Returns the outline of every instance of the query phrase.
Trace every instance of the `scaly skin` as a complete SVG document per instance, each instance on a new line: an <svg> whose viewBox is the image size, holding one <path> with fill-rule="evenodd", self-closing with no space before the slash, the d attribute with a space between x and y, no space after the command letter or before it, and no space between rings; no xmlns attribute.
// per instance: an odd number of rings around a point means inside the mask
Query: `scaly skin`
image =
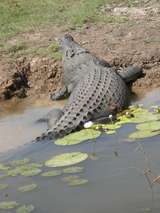
<svg viewBox="0 0 160 213"><path fill-rule="evenodd" d="M56 94L56 98L58 99L65 96L67 94L71 94L67 103L57 118L58 119L53 119L52 126L47 134L50 137L61 137L82 127L84 123L90 120L98 120L111 114L121 111L124 107L128 106L129 100L129 95L130 91L126 84L134 82L142 73L142 69L137 67L129 67L125 72L119 71L115 72L105 60L101 60L94 56L87 50L81 47L73 39L70 35L66 35L61 41L61 45L64 56L64 82L65 84L63 90ZM46 137L45 133L42 138ZM54 94L53 100L55 96Z"/></svg>
<svg viewBox="0 0 160 213"><path fill-rule="evenodd" d="M51 130L54 137L61 137L74 131L78 128L82 128L84 123L90 120L95 120L108 115L111 113L115 113L121 110L128 105L129 101L129 94L128 89L125 83L118 74L117 74L109 68L104 67L99 65L95 65L93 70L88 68L88 72L79 83L69 98L68 102L62 111L63 111L63 115L61 117L56 123Z"/></svg>

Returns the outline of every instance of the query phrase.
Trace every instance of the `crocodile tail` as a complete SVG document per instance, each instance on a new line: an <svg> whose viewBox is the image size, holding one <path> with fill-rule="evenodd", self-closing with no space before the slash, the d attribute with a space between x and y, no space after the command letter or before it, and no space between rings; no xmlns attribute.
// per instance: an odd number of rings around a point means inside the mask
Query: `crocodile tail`
<svg viewBox="0 0 160 213"><path fill-rule="evenodd" d="M33 142L42 142L51 140L55 139L55 135L54 135L53 131L49 130L47 132L43 133L41 133L43 134L39 136L34 139Z"/></svg>

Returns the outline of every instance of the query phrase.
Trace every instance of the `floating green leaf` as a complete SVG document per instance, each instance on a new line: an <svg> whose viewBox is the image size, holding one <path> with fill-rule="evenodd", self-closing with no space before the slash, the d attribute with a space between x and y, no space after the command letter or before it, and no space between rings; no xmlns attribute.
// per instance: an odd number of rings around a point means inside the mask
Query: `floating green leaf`
<svg viewBox="0 0 160 213"><path fill-rule="evenodd" d="M24 205L19 207L18 207L16 211L16 213L29 213L33 211L34 210L34 206L32 205Z"/></svg>
<svg viewBox="0 0 160 213"><path fill-rule="evenodd" d="M8 188L8 184L0 184L0 190L4 190L4 189Z"/></svg>
<svg viewBox="0 0 160 213"><path fill-rule="evenodd" d="M109 135L115 134L117 132L114 130L110 130L105 132Z"/></svg>
<svg viewBox="0 0 160 213"><path fill-rule="evenodd" d="M19 204L15 201L3 201L5 202L0 202L0 209L11 209L16 208Z"/></svg>
<svg viewBox="0 0 160 213"><path fill-rule="evenodd" d="M43 167L43 163L29 163L31 164L27 164L26 166L32 168L32 169L35 168L39 168Z"/></svg>
<svg viewBox="0 0 160 213"><path fill-rule="evenodd" d="M0 171L6 171L10 169L11 168L3 164L0 164Z"/></svg>
<svg viewBox="0 0 160 213"><path fill-rule="evenodd" d="M83 167L80 167L75 166L71 167L63 169L63 173L71 174L74 173L79 173L83 171Z"/></svg>
<svg viewBox="0 0 160 213"><path fill-rule="evenodd" d="M32 169L24 171L20 173L22 176L27 176L27 177L31 176L35 176L41 173L43 171L41 169L37 168L33 169Z"/></svg>
<svg viewBox="0 0 160 213"><path fill-rule="evenodd" d="M69 182L68 183L69 186L76 186L83 185L89 182L88 181L87 179L79 178L77 179L75 179Z"/></svg>
<svg viewBox="0 0 160 213"><path fill-rule="evenodd" d="M66 153L55 156L49 160L45 162L45 165L48 167L59 167L73 165L81 162L87 159L88 157L87 153L75 152L69 152L71 153Z"/></svg>
<svg viewBox="0 0 160 213"><path fill-rule="evenodd" d="M130 107L130 109L126 111L125 111L121 114L119 114L118 118L119 122L117 122L121 124L130 123L141 123L149 121L155 121L160 119L160 114L155 113L151 112L146 109L139 107Z"/></svg>
<svg viewBox="0 0 160 213"><path fill-rule="evenodd" d="M38 174L42 172L41 171L40 167L44 166L42 165L44 164L30 163L32 164L27 164L17 167L14 169L8 171L7 174L9 176L13 176L13 177L18 175L27 176L33 176Z"/></svg>
<svg viewBox="0 0 160 213"><path fill-rule="evenodd" d="M61 175L63 173L59 170L53 170L51 171L45 172L41 174L41 176L46 177L52 177Z"/></svg>
<svg viewBox="0 0 160 213"><path fill-rule="evenodd" d="M70 175L65 177L64 178L63 176L62 181L67 182L69 182L75 180L75 179L79 179L79 176L75 175Z"/></svg>
<svg viewBox="0 0 160 213"><path fill-rule="evenodd" d="M20 166L26 164L30 162L30 159L26 158L24 159L18 160L14 160L9 163L13 166Z"/></svg>
<svg viewBox="0 0 160 213"><path fill-rule="evenodd" d="M111 130L115 130L121 127L121 124L117 123L112 123L108 124L94 124L92 127L92 128L97 129Z"/></svg>
<svg viewBox="0 0 160 213"><path fill-rule="evenodd" d="M76 186L85 184L89 181L86 179L80 178L79 176L75 175L72 175L65 177L62 179L65 183L66 181L68 185L71 186Z"/></svg>
<svg viewBox="0 0 160 213"><path fill-rule="evenodd" d="M145 131L137 131L133 133L132 132L129 136L129 139L133 139L133 140L137 139L141 139L155 136L160 134L160 131L158 131L152 132L148 130L143 130Z"/></svg>
<svg viewBox="0 0 160 213"><path fill-rule="evenodd" d="M117 129L121 127L121 125L117 123L112 123L114 124L107 124L103 125L103 129L112 130L113 130Z"/></svg>
<svg viewBox="0 0 160 213"><path fill-rule="evenodd" d="M141 123L143 124L139 124L135 127L139 130L144 130L155 131L160 130L160 121L150 121L152 122Z"/></svg>
<svg viewBox="0 0 160 213"><path fill-rule="evenodd" d="M26 192L33 191L36 187L37 189L37 184L32 183L32 184L27 185L19 187L18 190L18 191L22 192Z"/></svg>
<svg viewBox="0 0 160 213"><path fill-rule="evenodd" d="M96 137L100 136L101 132L93 129L84 129L78 132L72 133L66 136L61 139L56 140L55 143L57 145L73 145L78 144L86 140L98 138Z"/></svg>
<svg viewBox="0 0 160 213"><path fill-rule="evenodd" d="M7 171L6 175L7 173L7 177L8 176L14 177L20 174L20 172L18 168L17 168Z"/></svg>

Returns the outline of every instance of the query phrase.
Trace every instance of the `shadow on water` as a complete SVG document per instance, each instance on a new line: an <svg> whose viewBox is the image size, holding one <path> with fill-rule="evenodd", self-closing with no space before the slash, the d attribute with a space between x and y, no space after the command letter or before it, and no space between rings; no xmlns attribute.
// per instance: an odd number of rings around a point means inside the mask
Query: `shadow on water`
<svg viewBox="0 0 160 213"><path fill-rule="evenodd" d="M141 150L137 150L137 143L132 143L128 142L127 137L129 133L134 131L136 125L132 124L128 124L120 128L115 135L109 136L102 134L95 142L88 142L72 146L58 146L51 142L26 144L14 150L3 152L0 156L0 162L5 163L17 159L29 158L34 162L43 162L60 153L78 151L95 154L96 158L89 158L77 166L84 166L84 172L77 174L84 178L88 179L89 183L75 187L71 187L62 181L62 177L66 176L65 174L55 177L41 177L40 175L32 177L24 177L20 176L14 177L9 177L0 180L0 183L5 183L9 184L9 188L1 191L0 201L13 200L23 204L33 204L36 209L32 212L41 213L98 213L104 213L108 212L113 213L131 213L152 212L156 213L160 211L160 185L155 185L154 192L154 205L153 205L151 189L148 184L144 176L143 172L146 167L145 157ZM33 121L48 111L49 107L30 108L20 115L14 115L0 119L1 143L9 143L13 139L15 144L17 140L29 140L33 139L36 133L43 132L46 127L45 124L37 124ZM159 135L142 141L142 144L148 156L151 167L156 174L160 173ZM147 107L154 105L160 104L159 90L147 95L144 99L136 103L142 103ZM24 193L17 191L17 187L28 184L33 183L38 184L38 188L30 192ZM1 212L17 212L14 210L8 211L3 209ZM17 136L17 132L23 136ZM45 172L47 168L43 168ZM4 130L7 129L7 134Z"/></svg>

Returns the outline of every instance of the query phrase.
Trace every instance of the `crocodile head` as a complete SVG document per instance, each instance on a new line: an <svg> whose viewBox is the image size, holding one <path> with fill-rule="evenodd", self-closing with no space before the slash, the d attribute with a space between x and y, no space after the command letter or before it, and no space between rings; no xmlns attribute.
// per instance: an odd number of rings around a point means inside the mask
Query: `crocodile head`
<svg viewBox="0 0 160 213"><path fill-rule="evenodd" d="M76 42L74 41L73 37L69 34L65 34L64 37L59 40L59 42L60 48L64 56L64 57L71 58L75 55L82 52L86 52L86 50L84 48L80 47L80 45Z"/></svg>

